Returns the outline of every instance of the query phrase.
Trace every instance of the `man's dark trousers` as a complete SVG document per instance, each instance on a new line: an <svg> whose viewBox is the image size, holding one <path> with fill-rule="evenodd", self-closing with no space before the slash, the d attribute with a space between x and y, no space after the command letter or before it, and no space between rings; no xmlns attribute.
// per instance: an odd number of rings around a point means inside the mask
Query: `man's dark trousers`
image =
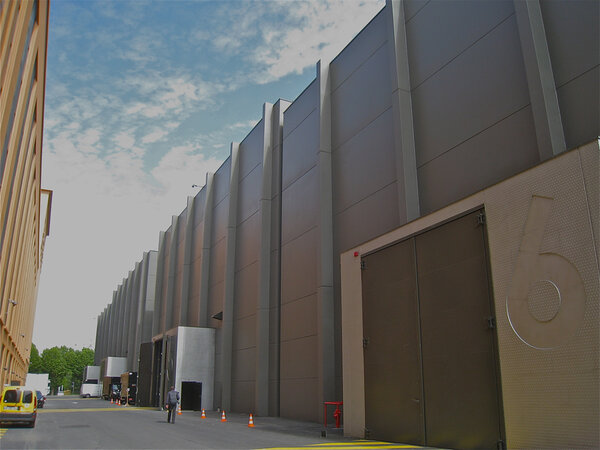
<svg viewBox="0 0 600 450"><path fill-rule="evenodd" d="M177 403L173 404L169 404L168 413L168 420L166 421L170 422L175 423L175 418L177 413L176 411L177 407Z"/></svg>

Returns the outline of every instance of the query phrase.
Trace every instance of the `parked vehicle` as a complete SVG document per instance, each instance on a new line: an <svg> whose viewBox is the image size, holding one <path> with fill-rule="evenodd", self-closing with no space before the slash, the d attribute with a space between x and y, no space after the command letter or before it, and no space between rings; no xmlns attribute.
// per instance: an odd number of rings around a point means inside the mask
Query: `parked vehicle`
<svg viewBox="0 0 600 450"><path fill-rule="evenodd" d="M102 397L107 400L117 400L120 398L121 386L121 374L126 371L127 358L121 357L107 357L102 360L101 366L102 384L103 385L102 392Z"/></svg>
<svg viewBox="0 0 600 450"><path fill-rule="evenodd" d="M28 373L26 376L26 380L25 385L32 389L37 390L41 390L42 394L46 396L50 394L50 388L49 373Z"/></svg>
<svg viewBox="0 0 600 450"><path fill-rule="evenodd" d="M43 408L45 404L46 398L40 390L36 390L37 402L37 407L39 408Z"/></svg>
<svg viewBox="0 0 600 450"><path fill-rule="evenodd" d="M121 403L125 403L132 405L136 403L137 387L137 372L126 372L121 375Z"/></svg>
<svg viewBox="0 0 600 450"><path fill-rule="evenodd" d="M80 391L80 397L84 398L97 397L102 397L102 385L95 383L82 383Z"/></svg>
<svg viewBox="0 0 600 450"><path fill-rule="evenodd" d="M102 397L106 400L110 400L117 401L120 397L121 386L120 377L112 377L108 376L103 379Z"/></svg>
<svg viewBox="0 0 600 450"><path fill-rule="evenodd" d="M29 427L34 428L37 416L37 400L36 391L30 388L19 386L7 386L3 388L2 395L0 399L0 423L26 423Z"/></svg>

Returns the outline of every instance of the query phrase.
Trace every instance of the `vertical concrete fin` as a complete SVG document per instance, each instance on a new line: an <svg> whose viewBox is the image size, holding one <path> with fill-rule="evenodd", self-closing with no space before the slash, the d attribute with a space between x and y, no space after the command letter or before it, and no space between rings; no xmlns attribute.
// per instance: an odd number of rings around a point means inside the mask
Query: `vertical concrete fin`
<svg viewBox="0 0 600 450"><path fill-rule="evenodd" d="M419 217L420 212L414 131L409 65L404 10L404 0L386 0L387 30L392 86L392 107L394 130L394 146L396 158L396 171L400 219L403 224Z"/></svg>
<svg viewBox="0 0 600 450"><path fill-rule="evenodd" d="M155 295L153 315L152 334L153 337L163 333L164 331L163 296L164 271L165 269L165 250L166 234L164 230L159 233L159 241L157 255L157 267L155 287Z"/></svg>
<svg viewBox="0 0 600 450"><path fill-rule="evenodd" d="M259 269L259 278L256 329L256 354L255 409L257 415L268 416L269 396L269 349L270 323L269 319L271 272L272 214L271 204L272 200L273 163L272 144L273 105L266 102L263 106L263 144L262 167L262 185L259 204L260 218Z"/></svg>
<svg viewBox="0 0 600 450"><path fill-rule="evenodd" d="M233 329L235 286L235 273L237 230L238 193L239 181L239 151L240 145L237 143L231 143L231 164L229 198L229 210L226 241L226 260L223 311L221 366L222 364L222 402L221 407L228 411L231 407L231 390L232 368L233 340Z"/></svg>
<svg viewBox="0 0 600 450"><path fill-rule="evenodd" d="M514 0L514 4L521 45L534 121L540 161L546 160L565 151L566 144L552 67L540 4L539 0Z"/></svg>
<svg viewBox="0 0 600 450"><path fill-rule="evenodd" d="M209 278L210 274L211 257L210 257L212 233L213 211L214 185L213 181L214 177L214 173L206 173L206 183L204 188L206 188L203 227L203 237L201 261L201 265L200 298L198 323L200 327L208 327L209 322L208 311Z"/></svg>
<svg viewBox="0 0 600 450"><path fill-rule="evenodd" d="M184 253L182 278L182 282L180 287L181 291L180 297L181 301L179 321L178 326L195 326L197 323L189 323L192 319L189 314L189 309L192 305L190 300L191 276L191 268L192 256L194 245L194 231L195 201L195 197L187 196L187 216L185 225L180 232L184 232Z"/></svg>
<svg viewBox="0 0 600 450"><path fill-rule="evenodd" d="M331 95L330 64L321 60L317 64L317 82L319 86L319 97L318 101L319 115L319 149L317 162L319 175L319 246L318 269L318 292L317 290L319 347L318 356L319 378L318 395L319 401L332 401L335 394L334 318L333 277L333 202L331 136ZM318 415L322 420L322 410Z"/></svg>

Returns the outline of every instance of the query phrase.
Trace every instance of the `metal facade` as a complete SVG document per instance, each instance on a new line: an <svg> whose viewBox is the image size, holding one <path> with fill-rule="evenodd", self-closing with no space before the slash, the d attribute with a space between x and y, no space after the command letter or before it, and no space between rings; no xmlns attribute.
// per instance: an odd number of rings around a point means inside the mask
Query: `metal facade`
<svg viewBox="0 0 600 450"><path fill-rule="evenodd" d="M342 307L343 290L339 256L369 240L417 221L549 161L583 143L596 142L600 129L598 112L598 20L598 2L585 0L544 2L496 1L391 1L332 62L318 62L315 80L291 103L283 101L264 105L262 119L241 143L232 143L230 156L216 172L207 176L206 184L159 238L151 337L159 340L178 325L216 328L214 407L316 421L322 420L322 402L344 399L346 432L354 436L364 433L364 405L349 394L363 388L356 375L347 373L363 352L346 343L345 332L359 320ZM117 341L106 351L117 351L124 334L113 334L118 307L124 304L117 296L99 321L104 324L99 340ZM509 404L505 411L508 443L522 444L509 415L518 414ZM500 345L503 380L510 367Z"/></svg>

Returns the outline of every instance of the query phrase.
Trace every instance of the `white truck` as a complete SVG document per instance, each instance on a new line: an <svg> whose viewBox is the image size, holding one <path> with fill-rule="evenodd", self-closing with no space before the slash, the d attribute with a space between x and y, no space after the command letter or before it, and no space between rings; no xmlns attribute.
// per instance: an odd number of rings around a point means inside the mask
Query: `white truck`
<svg viewBox="0 0 600 450"><path fill-rule="evenodd" d="M85 398L97 397L101 397L102 393L102 384L82 383L80 391L80 397Z"/></svg>
<svg viewBox="0 0 600 450"><path fill-rule="evenodd" d="M100 366L86 366L84 369L82 384L80 390L80 397L84 398L97 397L102 397L102 385L100 382Z"/></svg>
<svg viewBox="0 0 600 450"><path fill-rule="evenodd" d="M45 396L49 395L50 391L49 374L45 373L41 374L33 373L28 373L26 376L26 386L31 388L35 390L39 390Z"/></svg>

